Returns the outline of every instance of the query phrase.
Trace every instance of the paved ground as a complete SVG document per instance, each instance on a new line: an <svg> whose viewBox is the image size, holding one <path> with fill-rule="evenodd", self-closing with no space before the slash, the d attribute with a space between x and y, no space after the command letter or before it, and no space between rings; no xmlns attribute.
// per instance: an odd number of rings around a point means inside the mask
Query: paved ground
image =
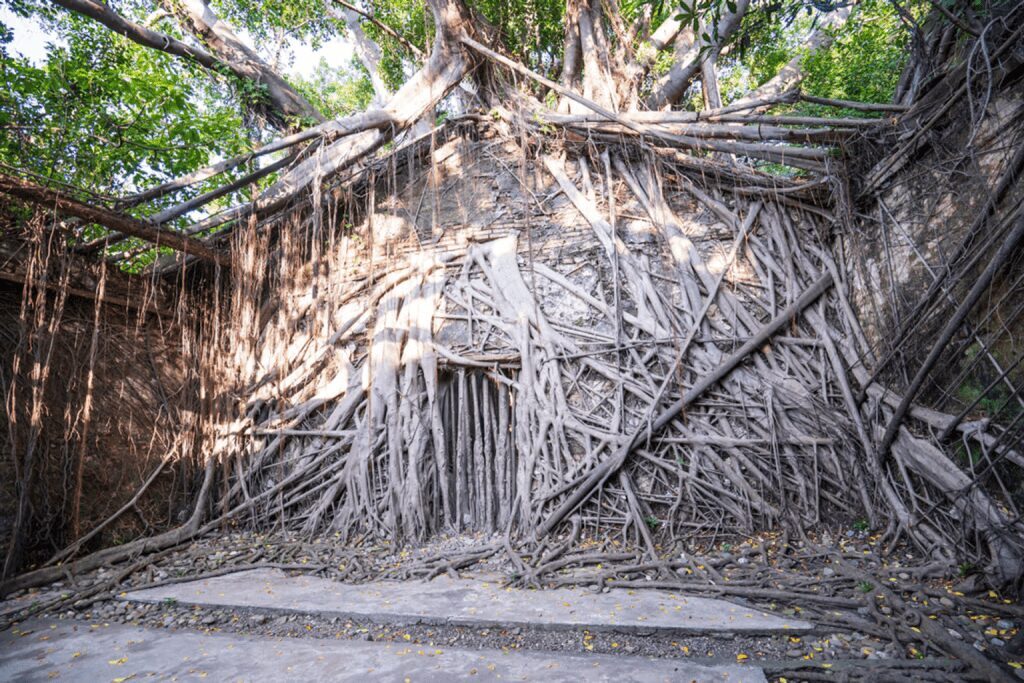
<svg viewBox="0 0 1024 683"><path fill-rule="evenodd" d="M473 651L453 649L426 649L418 645L365 643L347 640L338 641L289 639L146 629L131 626L33 620L0 634L0 681L42 681L55 680L127 682L139 680L280 681L355 680L412 681L491 680L514 681L681 681L759 683L766 681L760 669L749 666L731 665L705 666L678 660L657 660L638 657L531 652Z"/></svg>
<svg viewBox="0 0 1024 683"><path fill-rule="evenodd" d="M262 611L315 613L377 623L440 624L485 627L529 627L533 629L611 631L627 633L801 633L814 627L809 622L781 617L723 601L659 591L614 589L600 594L581 589L563 589L536 591L502 588L498 583L442 577L429 582L379 582L355 586L308 576L289 577L279 570L260 569L197 581L131 592L123 599L139 602L175 601L179 605L257 609Z"/></svg>

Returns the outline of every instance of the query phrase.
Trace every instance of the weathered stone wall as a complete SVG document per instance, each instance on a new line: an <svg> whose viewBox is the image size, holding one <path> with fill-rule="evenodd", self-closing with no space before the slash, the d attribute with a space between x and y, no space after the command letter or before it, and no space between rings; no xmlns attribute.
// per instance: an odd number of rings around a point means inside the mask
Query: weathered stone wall
<svg viewBox="0 0 1024 683"><path fill-rule="evenodd" d="M929 345L986 264L995 247L990 239L1012 216L1024 200L1024 184L1017 176L982 229L970 237L996 186L1024 147L1024 98L1019 90L1009 89L992 97L984 111L971 111L966 102L954 108L948 122L928 132L924 147L878 191L854 201L857 214L853 232L840 237L849 279L850 296L878 360L899 347L900 358L909 370L902 371L896 362L886 380L900 387L929 349ZM954 342L936 372L935 388L925 397L937 401L936 406L957 413L962 403L955 394L983 387L1015 360L1014 344L1024 336L1024 324L1019 320L1020 266L1011 266L1000 273L983 306L970 317L964 332ZM975 259L967 276L944 286L940 305L930 306L926 315L908 322L935 280L960 253ZM975 371L966 367L979 353L988 357ZM1018 371L1010 379L1024 381ZM873 359L864 360L869 368L874 366ZM898 334L907 327L906 339Z"/></svg>
<svg viewBox="0 0 1024 683"><path fill-rule="evenodd" d="M187 451L187 435L179 431L182 408L188 404L189 387L184 386L181 349L167 311L160 308L159 299L144 299L140 282L113 271L107 278L107 295L101 307L100 330L93 372L92 412L82 463L80 530L86 533L129 500L166 455ZM53 344L34 454L35 462L26 550L28 559L44 559L70 540L76 470L82 451L83 418L94 326L97 272L74 270ZM20 250L8 250L0 283L0 383L5 403L0 419L0 546L6 551L15 516L18 491L16 485L32 433L32 343L40 345L46 357L49 335L33 335L21 314L24 267L15 260ZM94 547L111 545L166 526L184 503L186 468L170 461L137 506L95 540ZM55 283L47 295L51 313L57 298ZM140 316L138 305L152 311ZM14 373L16 358L21 367Z"/></svg>

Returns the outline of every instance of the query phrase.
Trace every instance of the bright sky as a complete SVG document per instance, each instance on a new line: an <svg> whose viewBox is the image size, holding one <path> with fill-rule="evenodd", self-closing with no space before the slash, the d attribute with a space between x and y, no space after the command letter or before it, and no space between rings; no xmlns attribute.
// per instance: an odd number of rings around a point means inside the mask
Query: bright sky
<svg viewBox="0 0 1024 683"><path fill-rule="evenodd" d="M44 62L49 44L55 41L56 37L44 30L40 23L30 18L23 18L14 14L4 5L0 5L0 22L13 30L13 40L9 47L11 51L36 63ZM352 59L353 51L351 43L343 38L335 38L314 51L309 45L294 42L291 46L292 55L287 72L310 76L322 58L326 60L329 66L340 71L346 70Z"/></svg>

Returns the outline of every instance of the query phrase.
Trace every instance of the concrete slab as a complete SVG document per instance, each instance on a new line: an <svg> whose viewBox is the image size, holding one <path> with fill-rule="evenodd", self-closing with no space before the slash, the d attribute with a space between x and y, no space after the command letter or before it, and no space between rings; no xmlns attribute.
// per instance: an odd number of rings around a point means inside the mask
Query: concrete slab
<svg viewBox="0 0 1024 683"><path fill-rule="evenodd" d="M475 651L408 645L331 640L255 637L232 634L212 634L133 627L116 624L91 626L81 622L31 621L0 634L0 681L134 681L139 680L280 682L285 681L402 681L413 682L462 680L485 681L619 681L626 682L695 681L711 683L765 683L765 676L758 667L737 665L705 666L681 660L654 660L640 657L527 652Z"/></svg>
<svg viewBox="0 0 1024 683"><path fill-rule="evenodd" d="M711 634L725 632L750 634L793 633L806 632L814 626L809 622L781 617L728 602L663 591L614 589L600 594L581 589L525 590L502 588L499 583L442 577L429 582L377 582L359 585L345 584L309 576L290 577L280 570L258 569L213 578L128 593L123 599L156 604L166 600L212 607L254 609L270 612L301 612L386 624L443 624L478 627L521 627L537 629L610 631L632 633Z"/></svg>
<svg viewBox="0 0 1024 683"><path fill-rule="evenodd" d="M37 590L28 592L16 598L8 598L0 601L0 618L7 617L31 608L40 606L55 598L59 597L64 594L61 590L46 589L44 590Z"/></svg>

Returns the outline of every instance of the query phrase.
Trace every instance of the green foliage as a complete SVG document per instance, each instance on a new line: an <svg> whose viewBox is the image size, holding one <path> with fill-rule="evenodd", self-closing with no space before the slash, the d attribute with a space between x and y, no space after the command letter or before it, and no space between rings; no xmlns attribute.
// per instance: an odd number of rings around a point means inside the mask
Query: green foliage
<svg viewBox="0 0 1024 683"><path fill-rule="evenodd" d="M366 109L374 97L374 91L369 76L361 65L353 64L351 71L339 74L332 69L325 60L321 59L310 78L296 77L293 84L319 111L329 118L338 118Z"/></svg>
<svg viewBox="0 0 1024 683"><path fill-rule="evenodd" d="M476 0L471 6L498 28L505 47L522 61L529 63L543 71L549 71L555 59L561 57L564 34L564 20L565 0L522 0L516 3L505 0Z"/></svg>
<svg viewBox="0 0 1024 683"><path fill-rule="evenodd" d="M275 44L285 38L294 38L307 43L315 48L337 33L337 26L327 10L333 0L214 0L210 5L220 17L237 29L244 29L255 44Z"/></svg>
<svg viewBox="0 0 1024 683"><path fill-rule="evenodd" d="M857 589L861 592L866 594L874 590L874 585L868 581L862 581L857 584Z"/></svg>
<svg viewBox="0 0 1024 683"><path fill-rule="evenodd" d="M891 3L886 0L864 0L855 7L848 20L836 33L835 41L828 49L806 54L801 45L803 38L815 29L821 13L800 2L750 12L745 17L734 49L722 62L720 85L725 101L733 100L770 79L791 59L803 53L804 79L800 87L805 93L820 97L868 102L890 102L908 55L907 46L910 34ZM803 104L786 109L794 113L822 116L865 116L860 112Z"/></svg>
<svg viewBox="0 0 1024 683"><path fill-rule="evenodd" d="M806 93L821 97L869 102L890 102L908 54L906 47L909 36L891 2L884 0L866 0L858 6L844 26L839 30L830 49L807 56L805 60L807 75L802 85Z"/></svg>
<svg viewBox="0 0 1024 683"><path fill-rule="evenodd" d="M865 532L870 529L870 525L867 519L859 519L854 522L852 526L854 530L861 532Z"/></svg>
<svg viewBox="0 0 1024 683"><path fill-rule="evenodd" d="M429 54L432 32L428 20L429 10L423 3L409 0L375 0L372 4L372 14L378 21L387 26L424 52ZM367 36L378 44L382 50L381 72L384 79L393 90L397 90L405 81L415 66L414 56L398 41L374 24L364 23L363 28Z"/></svg>
<svg viewBox="0 0 1024 683"><path fill-rule="evenodd" d="M38 67L21 58L6 56L0 63L0 77L7 86L0 93L0 162L98 192L113 193L151 185L155 179L177 176L207 163L212 154L236 152L245 142L237 107L222 102L224 93L210 91L208 74L197 75L193 69L166 55L136 45L95 23L68 15L58 25L67 46L51 46L46 62Z"/></svg>

